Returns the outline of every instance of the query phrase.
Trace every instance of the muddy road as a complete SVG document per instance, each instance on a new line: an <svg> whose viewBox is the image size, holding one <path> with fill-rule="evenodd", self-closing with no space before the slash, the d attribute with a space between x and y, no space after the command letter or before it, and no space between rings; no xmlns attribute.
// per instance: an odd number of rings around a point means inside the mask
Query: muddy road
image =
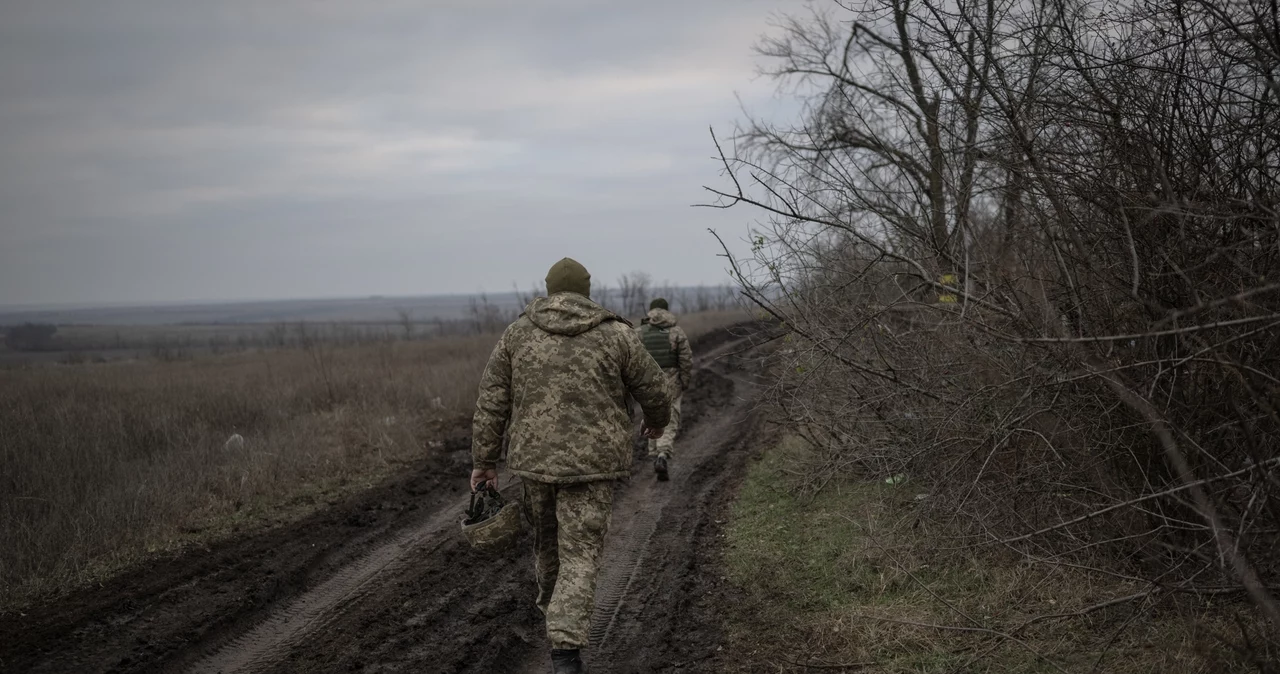
<svg viewBox="0 0 1280 674"><path fill-rule="evenodd" d="M445 445L409 475L332 504L301 522L150 563L112 581L24 613L0 615L0 672L547 672L550 668L541 616L534 607L531 542L527 533L515 548L499 555L475 553L458 531L469 471L469 424L463 421L437 429ZM718 658L718 606L727 593L717 565L720 522L761 425L754 411L758 357L745 349L754 338L721 333L696 342L695 378L684 404L685 420L669 482L657 482L638 449L632 480L619 486L598 589L588 662L594 672L705 671ZM518 490L518 481L504 479L504 489Z"/></svg>

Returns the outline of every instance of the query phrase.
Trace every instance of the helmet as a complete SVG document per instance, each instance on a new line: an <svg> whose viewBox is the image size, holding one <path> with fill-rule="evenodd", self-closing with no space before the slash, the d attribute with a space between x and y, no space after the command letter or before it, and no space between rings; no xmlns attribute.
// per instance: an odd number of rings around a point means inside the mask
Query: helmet
<svg viewBox="0 0 1280 674"><path fill-rule="evenodd" d="M506 503L501 494L490 484L486 483L472 493L470 505L464 518L461 523L462 532L473 548L480 550L494 550L508 546L522 529L522 522L519 505L515 503Z"/></svg>

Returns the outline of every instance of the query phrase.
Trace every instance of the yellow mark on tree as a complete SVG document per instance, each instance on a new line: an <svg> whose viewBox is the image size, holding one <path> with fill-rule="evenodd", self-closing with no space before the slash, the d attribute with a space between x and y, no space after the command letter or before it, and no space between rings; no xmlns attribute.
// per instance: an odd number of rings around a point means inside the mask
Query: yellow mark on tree
<svg viewBox="0 0 1280 674"><path fill-rule="evenodd" d="M958 282L958 275L952 273L942 274L939 280L940 284L946 286L956 286ZM940 292L938 298L938 303L957 303L957 297L955 294L948 292Z"/></svg>

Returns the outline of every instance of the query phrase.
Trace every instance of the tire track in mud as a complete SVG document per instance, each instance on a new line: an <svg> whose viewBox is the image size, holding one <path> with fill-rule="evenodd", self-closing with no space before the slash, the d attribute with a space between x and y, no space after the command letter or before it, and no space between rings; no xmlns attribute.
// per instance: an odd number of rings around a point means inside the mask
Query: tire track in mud
<svg viewBox="0 0 1280 674"><path fill-rule="evenodd" d="M602 567L596 594L596 606L589 635L592 650L607 642L622 608L623 599L631 589L632 581L641 562L646 556L650 543L656 530L660 512L655 508L645 507L634 491L614 505L615 511L637 509L620 537L617 531L611 536L602 560Z"/></svg>
<svg viewBox="0 0 1280 674"><path fill-rule="evenodd" d="M739 372L738 364L716 362L718 358L741 347L744 339L724 344L700 359L699 370L702 417L677 439L670 481L659 483L646 462L616 499L598 585L586 661L592 672L634 671L647 673L654 664L648 653L651 647L661 648L661 634L654 634L653 626L664 623L674 597L668 596L672 583L680 583L688 570L680 567L685 556L672 551L687 552L695 545L703 522L712 515L707 508L734 473L722 464L745 455L746 437L755 427L751 414L756 388L750 377ZM524 661L518 671L529 674L546 671L546 653L538 653Z"/></svg>
<svg viewBox="0 0 1280 674"><path fill-rule="evenodd" d="M603 574L610 584L624 588L620 597L598 597L598 608L593 620L593 632L600 632L599 641L593 641L589 659L595 672L654 671L658 665L647 653L663 649L671 616L683 599L680 588L688 574L687 556L696 546L710 543L699 539L700 526L712 515L707 507L728 484L730 473L722 463L735 449L742 452L752 425L750 415L753 400L751 383L743 378L727 376L735 384L733 405L683 439L683 470L666 483L652 481L632 496L643 511L629 523L638 530L628 538L642 542L631 549L618 545L613 559L607 559Z"/></svg>
<svg viewBox="0 0 1280 674"><path fill-rule="evenodd" d="M190 671L202 674L291 670L303 666L336 666L340 661L318 659L313 649L323 647L324 633L340 622L360 621L358 614L370 610L362 604L387 604L392 598L379 595L384 581L412 574L410 562L436 557L446 543L457 548L456 521L461 509L445 507L414 527L400 532L279 609L245 633L228 642L195 664ZM718 373L715 358L740 346L741 338L720 344L696 360L695 388L691 390L691 411L699 413L679 442L671 481L657 484L651 471L641 473L622 489L615 507L614 526L607 545L592 633L593 652L611 641L616 622L644 604L636 602L634 582L643 564L653 557L649 552L664 506L687 482L681 467L701 467L727 438L726 433L740 417L747 400L734 398L734 381ZM485 602L483 596L446 592L455 601L440 603L440 587L406 623L439 621L451 612L464 614ZM533 647L541 635L518 635L518 643L506 645L505 650L524 650L511 664L523 661L531 671L541 671L546 650ZM514 563L530 564L524 555L515 555ZM347 667L369 668L353 659ZM483 638L476 636L474 647L479 648ZM477 668L463 665L463 671Z"/></svg>
<svg viewBox="0 0 1280 674"><path fill-rule="evenodd" d="M456 476L469 467L469 458L461 456L469 443L469 423L443 418L422 429L438 442L438 451L429 453L398 474L367 490L334 497L300 520L274 527L268 522L241 535L148 558L116 576L19 609L0 613L0 672L137 674L185 671L216 648L267 619L293 599L362 558L400 532L413 529L431 515L456 504L460 491Z"/></svg>
<svg viewBox="0 0 1280 674"><path fill-rule="evenodd" d="M318 586L293 600L248 632L236 638L193 666L190 671L199 674L220 674L253 670L278 659L283 652L307 634L320 629L339 615L344 604L359 601L368 585L376 576L398 572L415 555L410 553L429 554L445 542L442 535L458 514L455 508L444 508L421 524L398 534L362 557L344 567Z"/></svg>
<svg viewBox="0 0 1280 674"><path fill-rule="evenodd" d="M706 472L715 455L727 445L741 440L735 428L744 423L743 414L750 399L740 395L740 386L735 388L735 405L708 423L699 425L692 433L678 440L673 479L665 483L659 482L651 475L642 478L636 489L628 490L615 505L615 515L620 511L634 513L623 522L620 540L611 540L612 547L605 552L597 604L591 632L593 649L600 649L618 636L619 618L642 609L646 597L637 593L641 568L648 570L661 566L652 553L653 549L665 549L666 545L653 545L656 538L660 544L681 532L658 528L667 508L686 506L699 489L704 490L715 484L693 485L688 476Z"/></svg>

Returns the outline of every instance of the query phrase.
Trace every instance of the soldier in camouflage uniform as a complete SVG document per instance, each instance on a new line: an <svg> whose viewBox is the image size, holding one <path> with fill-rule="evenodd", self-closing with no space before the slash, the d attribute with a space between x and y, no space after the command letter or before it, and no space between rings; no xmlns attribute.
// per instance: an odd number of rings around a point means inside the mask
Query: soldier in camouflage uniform
<svg viewBox="0 0 1280 674"><path fill-rule="evenodd" d="M649 313L636 332L648 351L663 369L668 378L672 400L669 422L662 437L648 441L649 455L653 460L655 472L660 480L668 480L668 465L673 456L675 437L679 429L683 391L689 387L692 377L692 353L689 340L683 329L678 326L676 317L669 310L668 302L662 297L651 301Z"/></svg>
<svg viewBox="0 0 1280 674"><path fill-rule="evenodd" d="M533 526L538 593L537 604L545 615L554 672L582 672L579 650L587 646L599 562L611 513L614 480L629 477L631 458L628 394L640 403L644 414L643 436L654 440L661 436L670 416L670 390L666 377L625 320L589 300L590 276L581 264L567 258L552 267L546 278L548 296L534 299L518 320L508 327L492 353L481 380L473 428L472 490L486 482L496 482L496 469L505 433L508 441L507 468L522 479L526 511Z"/></svg>

